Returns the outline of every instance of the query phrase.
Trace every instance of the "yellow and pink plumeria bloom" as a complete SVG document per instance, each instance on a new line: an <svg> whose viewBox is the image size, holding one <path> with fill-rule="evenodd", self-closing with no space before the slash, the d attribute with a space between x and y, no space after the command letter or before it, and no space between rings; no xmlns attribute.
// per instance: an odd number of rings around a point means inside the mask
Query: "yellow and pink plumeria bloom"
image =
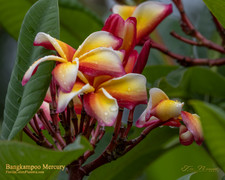
<svg viewBox="0 0 225 180"><path fill-rule="evenodd" d="M78 96L83 94L83 105L87 114L95 118L103 126L112 126L116 119L119 107L124 107L132 110L136 105L147 103L146 80L144 76L136 73L141 73L147 61L150 47L150 41L146 42L139 56L136 50L134 50L134 46L144 40L164 18L172 12L172 6L156 2L147 2L135 7L122 6L116 5L112 11L118 15L112 15L106 22L103 31L92 33L81 45L77 50L63 42L54 38L49 35L42 32L38 33L33 44L37 46L42 46L48 49L55 50L58 54L46 56L34 62L25 74L22 83L24 86L35 72L39 64L46 61L57 61L56 66L52 72L53 78L58 87L57 112L59 113L65 110L70 100L74 98L79 100Z"/></svg>
<svg viewBox="0 0 225 180"><path fill-rule="evenodd" d="M185 111L182 111L183 105L184 104L178 101L170 100L166 94L161 90L157 88L153 88L149 90L150 98L147 107L136 122L136 126L140 128L148 126L155 123L159 121L163 121L164 122L168 121L165 125L180 127L180 140L181 144L185 145L189 145L190 144L195 140L197 144L201 144L203 140L203 134L200 120L199 119L198 115L189 113ZM184 125L181 124L180 121L183 121Z"/></svg>

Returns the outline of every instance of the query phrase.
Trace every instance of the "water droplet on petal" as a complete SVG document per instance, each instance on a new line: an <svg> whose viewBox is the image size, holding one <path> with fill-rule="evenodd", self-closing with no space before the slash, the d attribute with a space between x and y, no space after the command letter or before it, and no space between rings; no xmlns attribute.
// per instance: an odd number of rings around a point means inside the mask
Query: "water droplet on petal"
<svg viewBox="0 0 225 180"><path fill-rule="evenodd" d="M104 115L107 116L108 116L108 112L105 112Z"/></svg>
<svg viewBox="0 0 225 180"><path fill-rule="evenodd" d="M114 112L118 109L117 108L116 106L112 106L111 108L110 106L110 111Z"/></svg>
<svg viewBox="0 0 225 180"><path fill-rule="evenodd" d="M131 90L131 88L128 88L128 92L132 91Z"/></svg>

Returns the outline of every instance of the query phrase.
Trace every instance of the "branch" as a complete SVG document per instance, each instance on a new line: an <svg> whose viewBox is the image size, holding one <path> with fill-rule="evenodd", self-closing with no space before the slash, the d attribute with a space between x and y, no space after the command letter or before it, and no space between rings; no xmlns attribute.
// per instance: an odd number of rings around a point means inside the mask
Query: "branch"
<svg viewBox="0 0 225 180"><path fill-rule="evenodd" d="M184 8L181 0L172 0L176 6L177 8L180 13L181 19L181 25L183 32L184 32L188 35L196 38L199 42L200 45L201 43L203 47L204 46L210 49L216 50L217 51L221 53L225 53L225 51L224 47L217 44L211 41L206 38L197 30L196 30L194 26L189 19L186 14L184 10Z"/></svg>
<svg viewBox="0 0 225 180"><path fill-rule="evenodd" d="M163 45L161 45L153 41L152 42L152 48L158 49L158 50L171 57L177 60L177 62L184 66L195 66L199 65L212 66L220 66L225 64L225 58L214 59L200 58L193 58L176 54L170 51Z"/></svg>

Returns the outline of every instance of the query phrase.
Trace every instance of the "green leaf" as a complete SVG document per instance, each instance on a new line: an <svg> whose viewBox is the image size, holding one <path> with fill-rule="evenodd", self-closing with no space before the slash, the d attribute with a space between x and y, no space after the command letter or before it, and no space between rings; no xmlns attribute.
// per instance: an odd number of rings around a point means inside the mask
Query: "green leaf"
<svg viewBox="0 0 225 180"><path fill-rule="evenodd" d="M57 166L58 165L65 166L69 164L74 160L81 156L85 151L93 149L85 137L78 137L74 145L71 149L63 151L57 151L49 150L45 148L24 143L15 141L0 141L0 159L1 157L0 166L1 166L0 171L0 179L30 179L36 180L43 179L53 179L60 170L54 169L44 169L49 165L53 165ZM29 165L38 166L40 167L39 171L38 169L32 170L40 173L33 173L27 169L28 173L21 173L25 169L17 170L7 169L7 164L11 166L14 165L18 166L20 165ZM11 172L15 170L16 174L10 173L6 173L7 170Z"/></svg>
<svg viewBox="0 0 225 180"><path fill-rule="evenodd" d="M173 147L174 147L174 143L170 143L178 133L175 129L167 128L169 127L165 127L163 128L159 128L153 131L139 144L132 150L125 155L119 158L115 161L113 161L105 165L100 167L91 173L89 177L90 180L99 179L109 180L126 179L134 179L139 176L150 163L151 163L161 155Z"/></svg>
<svg viewBox="0 0 225 180"><path fill-rule="evenodd" d="M101 30L103 24L102 20L97 17L94 13L84 7L79 1L75 0L59 0L60 18L60 34L61 38L60 39L74 47L77 48L80 43L91 33L95 31ZM0 23L9 34L17 40L19 35L21 25L24 17L26 13L32 5L35 0L9 0L11 1L0 0Z"/></svg>
<svg viewBox="0 0 225 180"><path fill-rule="evenodd" d="M180 145L165 153L147 168L145 172L147 176L147 180L148 179L164 180L169 178L169 180L177 180L177 179L186 175L190 173L194 172L197 173L192 176L191 175L191 180L198 180L202 179L206 180L219 179L218 176L219 172L219 168L215 166L215 164L209 155L202 146L198 146L195 142L191 145L187 146Z"/></svg>
<svg viewBox="0 0 225 180"><path fill-rule="evenodd" d="M28 11L32 4L30 1L26 0L19 0L21 1L16 0L12 0L8 1L4 0L0 0L0 5L1 3L0 10L0 22L2 26L13 38L18 39L19 34L20 30L21 24L27 11Z"/></svg>
<svg viewBox="0 0 225 180"><path fill-rule="evenodd" d="M217 18L224 28L225 28L225 13L224 15L225 7L225 1L223 0L218 0L214 1L210 0L203 0L207 6L216 18Z"/></svg>
<svg viewBox="0 0 225 180"><path fill-rule="evenodd" d="M21 82L23 76L26 71L32 63L40 57L46 56L47 52L44 48L40 47L34 47L33 44L34 39L37 33L41 31L50 34L55 37L59 37L59 24L58 5L57 0L39 0L27 13L22 26L18 43L17 58L15 66L12 73L8 88L5 105L4 117L4 121L2 127L1 137L4 139L11 139L28 123L40 106L44 98L51 79L51 73L54 63L52 62L42 63L39 67L36 73L24 87L22 87Z"/></svg>
<svg viewBox="0 0 225 180"><path fill-rule="evenodd" d="M225 112L217 106L213 105L203 102L195 100L194 100L189 103L194 107L200 117L202 123L204 135L205 142L208 149L210 153L216 162L223 171L225 171L225 155L224 157L225 151L225 140L224 142L225 136Z"/></svg>
<svg viewBox="0 0 225 180"><path fill-rule="evenodd" d="M188 174L187 174L183 176L176 180L190 180L191 176L197 172L193 172Z"/></svg>
<svg viewBox="0 0 225 180"><path fill-rule="evenodd" d="M186 70L181 81L180 85L176 88L175 88L168 84L169 83L165 80L160 83L159 87L165 91L170 96L192 97L198 95L208 95L216 97L225 97L225 77L215 72L208 68L198 67L191 67Z"/></svg>
<svg viewBox="0 0 225 180"><path fill-rule="evenodd" d="M161 65L149 65L151 66L146 66L144 69L143 74L147 79L147 81L153 85L155 82L156 81L162 78L167 76L170 72L172 72L178 68L178 66Z"/></svg>
<svg viewBox="0 0 225 180"><path fill-rule="evenodd" d="M77 49L80 44L85 40L87 36L96 31L97 31L101 30L102 26L102 22L99 20L92 14L89 11L82 7L73 5L74 6L67 6L63 5L65 6L61 6L59 10L60 14L60 39L65 42Z"/></svg>
<svg viewBox="0 0 225 180"><path fill-rule="evenodd" d="M183 67L181 67L169 73L166 78L167 82L174 87L178 87L183 77L183 76L187 69Z"/></svg>

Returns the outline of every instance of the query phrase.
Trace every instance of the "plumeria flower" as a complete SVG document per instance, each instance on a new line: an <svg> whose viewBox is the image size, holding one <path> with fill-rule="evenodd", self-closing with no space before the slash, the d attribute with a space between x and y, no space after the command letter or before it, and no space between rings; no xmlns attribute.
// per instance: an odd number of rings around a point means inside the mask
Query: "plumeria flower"
<svg viewBox="0 0 225 180"><path fill-rule="evenodd" d="M114 123L117 117L119 107L124 107L129 109L133 109L136 105L141 104L146 104L147 100L146 87L146 79L143 75L132 73L130 73L120 77L114 78L107 76L98 76L93 79L91 78L86 78L84 74L79 76L82 77L82 80L78 79L70 93L66 93L60 90L59 94L57 112L63 112L70 100L79 95L83 94L83 105L86 113L97 120L101 126L112 126Z"/></svg>
<svg viewBox="0 0 225 180"><path fill-rule="evenodd" d="M147 107L143 113L141 115L136 124L137 127L141 127L148 126L148 123L150 123L149 119L153 116L161 120L162 121L166 121L172 118L177 118L181 115L181 111L183 106L183 103L176 101L170 100L166 94L161 90L157 88L153 88L149 90L150 98Z"/></svg>
<svg viewBox="0 0 225 180"><path fill-rule="evenodd" d="M167 122L163 124L175 127L180 127L180 140L181 144L186 145L191 144L194 139L199 146L202 143L203 139L203 134L200 119L199 121L199 116L195 114L191 114L185 111L182 111L183 103L177 101L171 100L168 97L163 91L157 88L153 88L149 90L150 96L150 98L147 107L136 122L136 126L140 128L149 126L160 121ZM181 120L184 124L185 125L180 124Z"/></svg>
<svg viewBox="0 0 225 180"><path fill-rule="evenodd" d="M114 14L119 14L126 22L124 23L126 27L129 22L129 18L135 17L133 18L135 18L137 22L136 29L136 44L137 44L144 38L150 34L157 26L160 22L170 14L172 13L172 4L165 4L158 2L152 1L148 1L141 4L137 6L115 5L112 9L112 10ZM123 29L127 32L128 32L125 27L124 29L122 25L120 30ZM129 36L127 35L125 34L125 36Z"/></svg>
<svg viewBox="0 0 225 180"><path fill-rule="evenodd" d="M199 116L197 114L193 114L183 111L182 110L181 114L183 122L185 125L186 126L182 125L180 127L180 143L184 145L190 145L195 139L195 142L199 145L201 145L203 141L203 133L201 124Z"/></svg>
<svg viewBox="0 0 225 180"><path fill-rule="evenodd" d="M139 56L137 50L134 50L135 45L141 42L146 40L145 39L155 28L158 24L172 12L172 6L170 3L169 5L157 2L147 2L143 3L138 6L133 6L115 5L112 9L114 14L111 15L106 21L104 26L102 30L107 31L123 39L123 43L120 49L125 51L125 53L123 61L123 65L127 74L131 72L136 73L142 73L143 70L147 62L150 49L150 42L145 42L142 50Z"/></svg>
<svg viewBox="0 0 225 180"><path fill-rule="evenodd" d="M107 31L123 39L123 43L121 47L120 46L120 50L124 51L123 65L126 73L130 73L132 72L137 73L141 73L145 66L147 62L150 49L150 41L147 41L144 45L139 55L138 54L138 53L134 48L136 44L136 18L132 17L129 17L125 22L120 15L116 14L112 14L106 21L104 26L102 30Z"/></svg>
<svg viewBox="0 0 225 180"><path fill-rule="evenodd" d="M100 31L90 34L82 44L77 50L77 51L70 46L65 43L54 38L47 34L42 32L38 33L33 44L37 46L42 46L48 49L56 50L59 55L50 55L39 59L33 63L25 74L22 81L22 85L26 84L34 73L39 64L46 61L55 61L59 62L53 70L52 75L62 91L66 92L70 92L73 87L77 77L78 69L84 73L91 76L102 75L109 75L114 77L118 77L126 74L122 65L120 57L119 58L120 53L114 50L119 48L122 44L122 40L119 38L112 35L110 32Z"/></svg>

